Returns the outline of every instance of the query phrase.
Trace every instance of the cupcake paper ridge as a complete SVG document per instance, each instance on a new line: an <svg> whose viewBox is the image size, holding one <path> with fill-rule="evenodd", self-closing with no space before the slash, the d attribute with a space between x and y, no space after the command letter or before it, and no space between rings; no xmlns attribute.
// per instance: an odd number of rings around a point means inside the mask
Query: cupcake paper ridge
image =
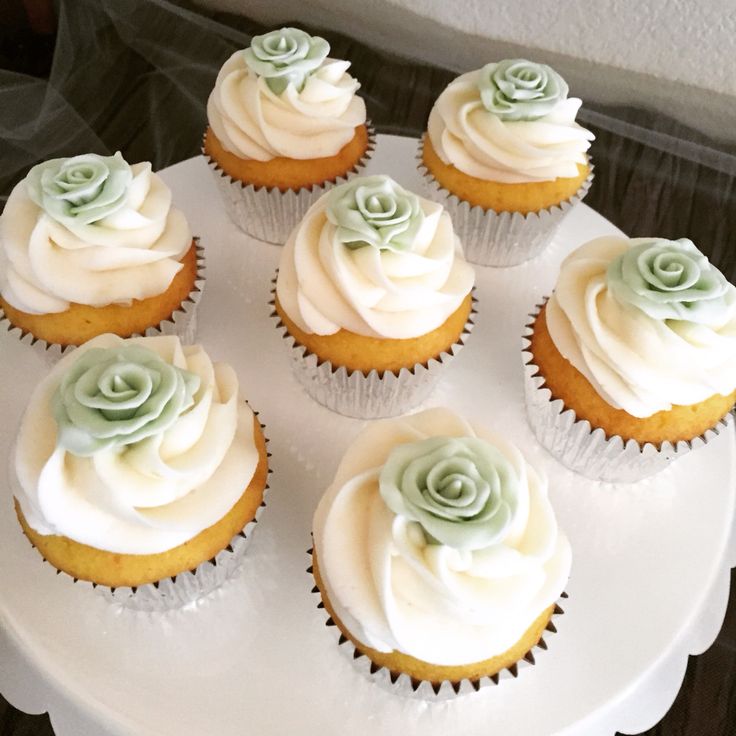
<svg viewBox="0 0 736 736"><path fill-rule="evenodd" d="M263 490L263 497L252 520L245 525L224 548L211 558L202 562L194 568L153 582L130 587L109 587L95 582L79 579L54 566L42 557L42 562L52 567L56 574L71 579L73 584L90 588L112 603L127 609L155 613L182 608L188 604L199 601L234 577L239 569L256 527L267 505L266 499L270 489L269 477L274 472L269 462L266 483ZM267 449L270 441L266 433L266 425L259 421ZM36 548L32 541L24 534L31 547ZM258 418L260 413L252 409L254 415ZM267 457L271 458L271 453L267 451Z"/></svg>
<svg viewBox="0 0 736 736"><path fill-rule="evenodd" d="M432 702L439 702L474 693L488 686L499 685L502 680L516 679L522 671L536 664L536 658L548 650L546 635L557 633L557 627L553 620L566 612L559 604L570 596L564 591L560 594L542 636L518 661L494 674L477 678L463 678L459 680L443 679L439 681L421 680L404 673L378 665L341 631L325 606L321 590L314 577L313 560L314 548L310 547L306 552L312 562L305 570L312 578L314 584L310 592L320 597L315 607L324 613L324 624L332 633L340 650L365 679L392 693L405 697Z"/></svg>
<svg viewBox="0 0 736 736"><path fill-rule="evenodd" d="M368 143L365 151L357 163L342 175L298 190L289 189L282 191L277 187L257 186L231 177L205 150L206 129L203 135L200 151L211 171L225 208L230 218L241 230L259 240L281 245L285 242L293 227L320 196L333 187L348 181L363 171L376 145L376 132L370 121L366 120Z"/></svg>
<svg viewBox="0 0 736 736"><path fill-rule="evenodd" d="M367 426L351 443L315 511L313 529L315 549L313 571L326 608L345 635L378 666L396 668L414 678L432 681L487 677L519 661L541 635L568 580L571 566L570 544L557 522L544 474L538 474L514 444L446 409L438 408ZM481 512L473 511L477 503L484 504Z"/></svg>
<svg viewBox="0 0 736 736"><path fill-rule="evenodd" d="M713 426L697 437L676 442L641 443L634 439L625 440L617 435L607 435L602 428L593 427L588 420L578 418L574 410L566 406L562 400L553 398L529 350L535 320L544 305L544 301L529 314L530 320L525 326L521 342L527 412L529 422L539 442L556 459L570 469L593 480L630 483L635 482L659 472L676 459L699 447L706 445L733 423L733 412L729 412Z"/></svg>
<svg viewBox="0 0 736 736"><path fill-rule="evenodd" d="M419 138L416 157L418 170L422 177L429 197L442 204L451 215L456 230L463 243L466 260L477 265L497 267L509 267L519 265L540 255L555 235L556 230L568 212L586 196L593 182L595 166L588 155L588 175L573 196L549 207L525 214L509 211L497 211L467 202L445 188L438 182L423 162L423 138Z"/></svg>
<svg viewBox="0 0 736 736"><path fill-rule="evenodd" d="M467 320L456 342L439 355L425 362L400 370L398 374L391 371L380 373L374 369L367 373L359 370L349 370L343 366L335 366L329 361L322 359L296 340L288 331L275 309L276 281L274 276L271 300L267 303L272 310L270 316L290 350L294 372L297 379L313 399L324 406L343 415L361 418L381 418L399 415L424 401L432 392L442 372L463 347L468 336L475 326L476 305L475 286L471 294L472 306Z"/></svg>

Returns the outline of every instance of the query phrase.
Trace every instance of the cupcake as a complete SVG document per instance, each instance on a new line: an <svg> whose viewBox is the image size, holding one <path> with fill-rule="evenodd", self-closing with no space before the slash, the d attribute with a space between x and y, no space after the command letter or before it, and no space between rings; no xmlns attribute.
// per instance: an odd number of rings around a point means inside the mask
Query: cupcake
<svg viewBox="0 0 736 736"><path fill-rule="evenodd" d="M34 391L22 420L14 456L16 511L25 535L49 563L72 577L110 588L138 588L144 605L129 597L130 605L155 608L179 605L212 590L232 571L244 548L245 536L262 508L267 476L267 455L261 425L238 392L238 379L229 365L213 363L201 346L183 346L175 336L122 339L108 333L93 339L63 358Z"/></svg>
<svg viewBox="0 0 736 736"><path fill-rule="evenodd" d="M366 418L399 414L418 404L430 393L443 367L462 345L472 325L474 271L465 261L449 216L441 206L406 191L388 176L358 177L325 193L312 207L291 234L282 252L275 291L275 313L286 337L293 341L292 357L296 377L315 400L339 413Z"/></svg>
<svg viewBox="0 0 736 736"><path fill-rule="evenodd" d="M488 64L481 69L461 75L442 92L431 111L420 154L421 168L433 197L449 209L470 261L487 266L510 266L519 264L540 254L552 238L565 213L586 194L592 180L592 167L586 154L594 135L574 122L582 100L567 97L569 85L548 65L517 59Z"/></svg>
<svg viewBox="0 0 736 736"><path fill-rule="evenodd" d="M409 695L412 689L432 697L432 691L467 691L488 681L524 659L534 662L529 652L539 642L555 611L570 573L571 553L568 541L558 527L549 499L547 482L510 442L462 419L447 409L433 409L417 414L369 425L349 447L332 482L317 507L313 527L313 572L324 607L357 654L369 658L373 677Z"/></svg>
<svg viewBox="0 0 736 736"><path fill-rule="evenodd" d="M586 476L608 480L635 480L655 472L691 448L693 440L704 441L721 426L734 404L736 384L736 290L689 239L674 240L605 236L584 244L563 261L555 291L532 321L525 360L527 364L527 402L530 421L541 443L566 465Z"/></svg>
<svg viewBox="0 0 736 736"><path fill-rule="evenodd" d="M326 40L295 28L284 28L253 38L249 48L235 52L223 65L207 104L208 127L204 136L203 152L212 168L225 205L231 218L245 232L261 240L282 244L312 203L330 186L356 172L363 164L373 146L372 133L366 124L365 103L356 94L360 84L347 73L350 62L328 58L330 47Z"/></svg>
<svg viewBox="0 0 736 736"><path fill-rule="evenodd" d="M5 262L0 272L0 315L23 336L30 334L34 342L63 349L109 332L125 337L157 331L193 339L194 310L203 282L198 273L201 259L184 215L171 205L171 192L147 162L129 165L118 152L110 157L89 154L47 161L32 168L11 193L0 221L0 246Z"/></svg>

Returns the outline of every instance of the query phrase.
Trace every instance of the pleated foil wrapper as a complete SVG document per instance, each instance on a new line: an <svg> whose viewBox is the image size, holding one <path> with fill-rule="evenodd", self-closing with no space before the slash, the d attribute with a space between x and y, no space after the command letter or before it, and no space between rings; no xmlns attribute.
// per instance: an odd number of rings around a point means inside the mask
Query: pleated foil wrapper
<svg viewBox="0 0 736 736"><path fill-rule="evenodd" d="M593 164L589 162L589 174L574 196L552 207L526 214L515 212L498 212L469 204L442 187L425 166L422 159L422 140L417 154L418 168L424 179L426 197L443 205L451 216L455 230L462 243L466 259L481 266L508 267L519 265L540 255L550 243L564 218L572 208L586 196L594 177Z"/></svg>
<svg viewBox="0 0 736 736"><path fill-rule="evenodd" d="M128 609L157 613L184 607L205 597L220 587L237 574L258 522L266 505L264 492L264 499L258 508L254 518L231 541L228 546L208 561L202 563L194 569L163 580L133 588L124 587L112 588L87 583L110 602Z"/></svg>
<svg viewBox="0 0 736 736"><path fill-rule="evenodd" d="M274 244L283 245L294 227L298 224L312 205L328 190L362 173L375 148L376 140L375 130L368 122L368 145L365 153L358 163L344 175L318 185L283 192L277 188L257 187L232 178L205 151L203 138L201 151L210 169L229 217L243 232L259 240Z"/></svg>
<svg viewBox="0 0 736 736"><path fill-rule="evenodd" d="M430 702L440 702L471 694L489 686L498 685L505 680L517 678L522 671L534 665L540 653L549 649L545 637L548 633L557 633L557 628L553 619L564 614L563 608L557 602L545 630L545 634L539 640L519 661L491 676L453 681L445 680L439 683L416 679L405 673L390 670L384 666L378 665L360 651L350 639L342 632L325 607L317 581L310 592L320 598L317 607L325 616L324 624L332 633L342 655L347 658L364 678L393 694L408 698ZM314 568L310 565L306 571L311 575ZM569 596L563 591L560 599L565 599ZM313 550L309 549L307 553L311 558Z"/></svg>
<svg viewBox="0 0 736 736"><path fill-rule="evenodd" d="M266 498L270 487L268 479L273 471L269 466L262 500L253 518L234 537L227 546L210 559L199 564L196 568L155 582L133 587L119 587L113 588L72 577L62 570L54 568L56 574L70 578L76 586L93 590L111 603L126 609L155 613L159 613L182 608L207 596L237 574L256 527L266 506ZM18 495L20 488L14 466L15 445L12 446L9 458L7 477L14 496ZM263 435L268 449L268 438ZM26 537L27 541L35 548L34 544ZM261 429L265 432L265 425L261 424ZM42 558L44 563L50 564L46 559ZM267 457L271 456L267 449Z"/></svg>
<svg viewBox="0 0 736 736"><path fill-rule="evenodd" d="M578 419L574 410L567 408L562 400L553 398L529 351L533 323L541 306L531 315L532 320L526 329L522 344L526 409L530 425L540 443L560 462L568 468L590 479L611 482L635 482L660 472L675 460L691 451L708 443L733 421L732 413L728 414L712 428L690 441L664 442L660 444L640 443L633 439L625 440L618 435L608 436L603 429L594 427L586 420Z"/></svg>
<svg viewBox="0 0 736 736"><path fill-rule="evenodd" d="M289 333L275 309L275 278L273 298L269 304L273 310L271 315L289 347L293 374L311 398L331 410L346 416L364 419L386 418L406 413L420 404L429 397L447 366L462 348L474 325L476 300L474 296L470 315L457 341L445 352L423 364L417 364L410 369L402 368L398 374L386 370L381 375L376 369L366 374L360 371L349 371L343 366L336 368L328 361L320 361L318 356L296 341Z"/></svg>
<svg viewBox="0 0 736 736"><path fill-rule="evenodd" d="M206 281L204 248L199 245L199 238L195 238L197 258L197 272L193 289L188 296L174 312L167 318L159 323L148 328L142 333L136 333L130 337L165 335L173 335L179 337L183 344L191 344L195 342L197 326L197 308L202 296ZM0 330L4 329L34 350L43 360L46 365L51 367L64 355L76 346L63 346L40 339L12 324L0 306Z"/></svg>

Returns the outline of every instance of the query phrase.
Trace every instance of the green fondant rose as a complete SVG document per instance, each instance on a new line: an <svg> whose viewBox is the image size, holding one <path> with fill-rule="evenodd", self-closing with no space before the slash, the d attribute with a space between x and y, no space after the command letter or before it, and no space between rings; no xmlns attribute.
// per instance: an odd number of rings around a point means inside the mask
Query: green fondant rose
<svg viewBox="0 0 736 736"><path fill-rule="evenodd" d="M358 177L333 189L329 196L326 209L327 218L336 227L337 239L351 249L372 246L380 250L390 250L398 252L410 251L424 219L424 214L417 196L405 190L389 177L383 176Z"/></svg>
<svg viewBox="0 0 736 736"><path fill-rule="evenodd" d="M86 154L68 158L53 159L33 167L26 177L26 187L31 200L54 219L68 226L78 224L88 225L99 221L123 207L127 200L129 186L133 177L131 168L118 151L114 156L106 157L95 154Z"/></svg>
<svg viewBox="0 0 736 736"><path fill-rule="evenodd" d="M549 66L519 59L487 64L481 69L478 84L482 103L487 110L503 120L510 121L528 121L537 119L546 115L561 101L566 99L568 92L568 86L562 77Z"/></svg>
<svg viewBox="0 0 736 736"><path fill-rule="evenodd" d="M619 303L633 305L654 319L665 320L686 320L691 322L712 324L721 321L736 299L736 290L696 247L688 238L672 241L660 239L634 240L634 245L609 265L606 276L608 288Z"/></svg>
<svg viewBox="0 0 736 736"><path fill-rule="evenodd" d="M249 48L244 51L245 59L249 68L265 79L270 89L276 94L280 94L285 90L289 83L293 83L297 90L301 91L308 76L320 66L329 53L330 47L327 41L321 37L311 36L302 30L294 28L283 28L264 35L254 37Z"/></svg>
<svg viewBox="0 0 736 736"><path fill-rule="evenodd" d="M169 364L148 348L128 345L120 348L94 348L87 351L76 361L65 375L52 400L53 413L58 426L57 444L75 455L87 457L102 449L129 445L165 430L193 403L193 396L199 388L200 377Z"/></svg>
<svg viewBox="0 0 736 736"><path fill-rule="evenodd" d="M515 514L518 502L519 480L512 466L497 449L480 439L468 438L433 437L422 441L400 445L391 452L381 472L379 482L381 496L391 511L421 525L430 543L439 543L463 550L482 549L497 542L502 538Z"/></svg>

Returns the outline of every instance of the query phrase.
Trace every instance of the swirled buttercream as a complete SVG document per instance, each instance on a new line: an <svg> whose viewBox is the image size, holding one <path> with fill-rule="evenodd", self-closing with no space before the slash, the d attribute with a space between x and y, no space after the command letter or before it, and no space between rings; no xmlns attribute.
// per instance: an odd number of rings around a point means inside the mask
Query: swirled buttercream
<svg viewBox="0 0 736 736"><path fill-rule="evenodd" d="M281 62L260 58L270 56L261 44L248 50L235 52L221 68L207 104L207 115L212 130L225 149L241 158L268 161L276 157L296 159L312 159L334 156L354 138L355 128L366 122L365 103L355 94L360 84L347 73L350 62L323 57L314 68L315 38L308 42L286 39L285 55L292 49L292 58L302 47L306 57Z"/></svg>
<svg viewBox="0 0 736 736"><path fill-rule="evenodd" d="M20 426L15 456L19 489L17 497L28 524L39 533L61 535L104 551L128 554L156 554L181 545L224 517L243 494L255 472L259 458L253 435L253 413L238 395L238 378L227 364L213 364L201 346L183 346L173 335L123 340L108 333L91 340L61 360L33 394Z"/></svg>
<svg viewBox="0 0 736 736"><path fill-rule="evenodd" d="M458 77L440 95L430 113L427 132L433 148L443 163L452 165L469 176L502 183L521 183L553 180L560 177L574 177L578 175L577 164L585 164L587 151L594 136L574 121L582 102L578 98L567 98L567 85L550 67L521 60L512 60L489 65Z"/></svg>
<svg viewBox="0 0 736 736"><path fill-rule="evenodd" d="M346 452L334 480L320 502L314 518L314 539L320 574L332 607L345 626L364 644L379 651L398 651L437 665L467 665L502 653L518 641L536 618L560 596L569 576L571 560L570 544L558 528L547 494L547 483L511 444L469 423L446 409L433 409L411 416L375 423L362 432Z"/></svg>
<svg viewBox="0 0 736 736"><path fill-rule="evenodd" d="M395 339L414 338L438 328L457 310L474 285L474 271L462 258L462 249L449 216L441 206L410 193L385 176L355 178L323 195L310 209L284 245L279 268L277 294L280 306L303 332L324 335L333 334L342 329L365 336Z"/></svg>
<svg viewBox="0 0 736 736"><path fill-rule="evenodd" d="M649 238L630 239L612 236L592 240L575 251L563 262L555 291L545 307L549 334L560 353L582 373L606 402L636 417L647 417L676 405L694 405L716 394L727 395L736 388L736 290L688 239L673 241Z"/></svg>
<svg viewBox="0 0 736 736"><path fill-rule="evenodd" d="M66 311L72 302L101 308L112 303L125 304L164 293L181 267L181 260L191 246L192 236L183 214L171 206L171 191L153 171L149 162L128 166L119 153L110 158L89 154L68 159L55 159L36 166L11 192L0 221L0 239L5 263L0 279L0 291L7 302L19 310L35 315Z"/></svg>

